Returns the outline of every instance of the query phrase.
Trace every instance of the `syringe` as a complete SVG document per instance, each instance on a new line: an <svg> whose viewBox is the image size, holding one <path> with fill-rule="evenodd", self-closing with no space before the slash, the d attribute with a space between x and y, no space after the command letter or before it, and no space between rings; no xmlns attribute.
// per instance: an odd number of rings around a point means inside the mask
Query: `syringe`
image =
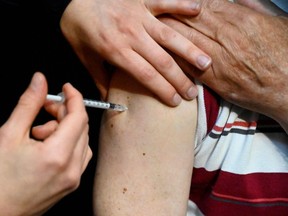
<svg viewBox="0 0 288 216"><path fill-rule="evenodd" d="M128 109L126 106L118 104L111 103L109 102L99 101L87 99L83 99L84 105L88 107L98 108L103 109L109 109L122 112ZM65 98L63 94L61 93L58 95L54 95L48 94L46 97L47 100L58 102L64 102L65 100Z"/></svg>

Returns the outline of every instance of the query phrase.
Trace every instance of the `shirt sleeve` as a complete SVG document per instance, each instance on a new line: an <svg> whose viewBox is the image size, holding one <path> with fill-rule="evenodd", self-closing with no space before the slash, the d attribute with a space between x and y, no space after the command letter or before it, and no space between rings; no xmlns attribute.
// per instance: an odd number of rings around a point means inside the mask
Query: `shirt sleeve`
<svg viewBox="0 0 288 216"><path fill-rule="evenodd" d="M288 13L288 1L286 0L270 0L280 8L286 12Z"/></svg>

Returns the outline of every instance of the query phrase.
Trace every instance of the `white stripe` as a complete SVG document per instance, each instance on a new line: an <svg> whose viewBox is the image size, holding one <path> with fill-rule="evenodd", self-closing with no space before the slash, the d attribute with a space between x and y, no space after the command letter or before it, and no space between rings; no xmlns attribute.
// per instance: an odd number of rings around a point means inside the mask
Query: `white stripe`
<svg viewBox="0 0 288 216"><path fill-rule="evenodd" d="M188 202L188 206L187 215L185 216L204 216L204 215L200 210L195 203L189 200Z"/></svg>
<svg viewBox="0 0 288 216"><path fill-rule="evenodd" d="M279 172L288 173L288 136L283 133L272 133L268 134L256 133L255 135L231 133L226 136L220 136L217 140L208 136L201 140L197 138L197 142L195 150L195 159L194 166L197 168L204 168L209 171L221 169L228 172L238 174L245 174L259 172ZM245 121L247 118L247 122L256 121L256 114L225 102L224 101L220 109L218 118L216 122L217 126L225 128L225 125L238 121ZM198 115L198 121L205 121L203 115ZM204 102L199 105L199 111L204 110ZM197 129L197 134L199 130L203 133L203 128ZM198 98L198 100L204 100L204 98ZM242 127L233 127L231 128L244 128ZM249 129L255 129L254 126ZM204 123L201 123L203 127ZM199 96L204 96L200 94Z"/></svg>
<svg viewBox="0 0 288 216"><path fill-rule="evenodd" d="M202 140L206 137L207 133L207 125L206 110L204 98L204 90L202 84L196 80L196 82L198 90L198 95L197 99L198 107L198 116L196 133L195 138L195 147L202 142Z"/></svg>

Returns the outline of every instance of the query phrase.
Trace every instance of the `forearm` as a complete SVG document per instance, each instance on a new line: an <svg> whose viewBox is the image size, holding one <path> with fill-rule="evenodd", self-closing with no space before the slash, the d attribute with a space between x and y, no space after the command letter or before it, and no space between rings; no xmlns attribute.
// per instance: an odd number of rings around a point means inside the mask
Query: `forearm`
<svg viewBox="0 0 288 216"><path fill-rule="evenodd" d="M195 132L197 113L195 100L188 102L184 101L176 108L167 107L154 98L150 93L137 83L123 74L115 74L109 92L109 101L120 103L128 105L128 110L123 113L117 113L109 111L104 114L100 136L99 150L97 168L95 179L95 189L94 196L95 212L96 216L111 215L135 215L139 216L143 215L172 216L185 215L186 211L191 179L193 163L194 138Z"/></svg>

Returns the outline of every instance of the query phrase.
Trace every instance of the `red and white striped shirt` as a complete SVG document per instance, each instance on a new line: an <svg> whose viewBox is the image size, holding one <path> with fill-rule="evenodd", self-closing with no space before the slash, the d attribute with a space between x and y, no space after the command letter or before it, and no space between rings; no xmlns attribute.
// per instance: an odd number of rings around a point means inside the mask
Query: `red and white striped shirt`
<svg viewBox="0 0 288 216"><path fill-rule="evenodd" d="M195 159L192 180L190 195L189 207L187 215L229 216L234 215L267 215L272 216L281 215L288 215L288 171L288 137L281 127L272 120L258 114L239 107L220 99L205 87L205 89L201 84L197 86L199 90L198 103L198 123L196 135L195 154Z"/></svg>

